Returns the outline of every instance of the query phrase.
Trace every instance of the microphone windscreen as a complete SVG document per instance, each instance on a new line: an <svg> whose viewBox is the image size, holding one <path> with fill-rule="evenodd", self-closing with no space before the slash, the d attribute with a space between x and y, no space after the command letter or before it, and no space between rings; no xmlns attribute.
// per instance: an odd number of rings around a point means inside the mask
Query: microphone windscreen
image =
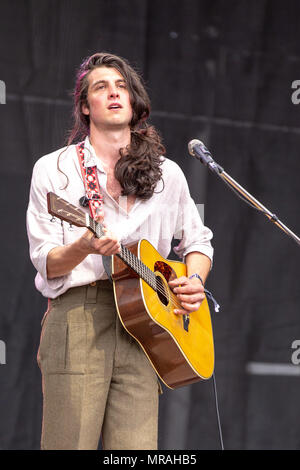
<svg viewBox="0 0 300 470"><path fill-rule="evenodd" d="M200 140L196 139L191 140L188 144L188 148L190 155L195 156L194 151L194 149L195 145L199 145L197 144L203 145L203 144Z"/></svg>

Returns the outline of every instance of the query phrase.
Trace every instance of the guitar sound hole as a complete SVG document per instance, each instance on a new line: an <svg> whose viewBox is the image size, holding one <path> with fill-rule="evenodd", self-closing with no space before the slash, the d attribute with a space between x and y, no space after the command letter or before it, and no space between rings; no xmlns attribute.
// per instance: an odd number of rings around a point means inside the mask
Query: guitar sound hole
<svg viewBox="0 0 300 470"><path fill-rule="evenodd" d="M167 306L169 302L169 301L165 287L160 276L156 276L156 291L159 298L163 305Z"/></svg>

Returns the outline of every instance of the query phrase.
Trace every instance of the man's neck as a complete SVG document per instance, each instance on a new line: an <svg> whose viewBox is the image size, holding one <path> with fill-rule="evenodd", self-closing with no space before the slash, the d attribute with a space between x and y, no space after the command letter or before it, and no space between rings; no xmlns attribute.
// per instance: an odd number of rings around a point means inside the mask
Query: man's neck
<svg viewBox="0 0 300 470"><path fill-rule="evenodd" d="M95 151L97 157L108 167L113 168L120 157L120 153L119 152L120 148L124 148L130 144L131 135L130 132L130 128L128 127L120 129L110 129L108 130L98 129L92 126L91 125L90 134L90 141Z"/></svg>

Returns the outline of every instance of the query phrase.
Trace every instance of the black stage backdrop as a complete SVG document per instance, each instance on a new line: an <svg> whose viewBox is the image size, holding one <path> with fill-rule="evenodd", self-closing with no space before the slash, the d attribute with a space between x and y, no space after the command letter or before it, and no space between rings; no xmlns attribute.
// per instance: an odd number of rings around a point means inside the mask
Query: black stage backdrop
<svg viewBox="0 0 300 470"><path fill-rule="evenodd" d="M38 158L62 146L71 122L71 97L75 70L86 56L98 51L107 51L124 56L144 75L152 101L152 121L160 130L169 156L181 166L187 177L195 203L205 204L205 222L214 232L215 260L207 285L223 307L219 314L212 313L214 329L218 394L225 449L296 449L300 447L300 366L292 363L293 342L300 338L299 246L261 215L244 204L212 173L188 155L187 144L192 138L201 138L211 150L218 163L294 231L299 234L300 166L300 108L292 83L300 77L299 31L300 7L299 1L255 0L110 0L1 0L0 80L6 84L6 103L0 106L1 171L0 178L2 231L0 333L1 346L0 385L0 449L39 449L42 410L41 377L36 361L41 319L47 303L34 288L34 270L29 259L25 220L32 167ZM212 380L172 391L165 388L160 403L159 449L219 449L219 442Z"/></svg>

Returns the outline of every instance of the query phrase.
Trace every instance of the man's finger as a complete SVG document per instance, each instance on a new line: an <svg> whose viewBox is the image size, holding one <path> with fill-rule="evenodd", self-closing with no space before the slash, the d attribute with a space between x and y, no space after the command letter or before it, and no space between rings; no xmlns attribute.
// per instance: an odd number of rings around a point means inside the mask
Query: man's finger
<svg viewBox="0 0 300 470"><path fill-rule="evenodd" d="M190 312L198 310L201 304L201 302L191 303L182 302L182 305L184 309Z"/></svg>
<svg viewBox="0 0 300 470"><path fill-rule="evenodd" d="M169 284L171 287L175 286L188 282L188 278L185 276L181 276L181 277L174 279L170 281L169 280Z"/></svg>
<svg viewBox="0 0 300 470"><path fill-rule="evenodd" d="M186 294L177 294L177 298L182 302L193 303L198 302L204 300L205 296L203 293L196 292L198 293Z"/></svg>

